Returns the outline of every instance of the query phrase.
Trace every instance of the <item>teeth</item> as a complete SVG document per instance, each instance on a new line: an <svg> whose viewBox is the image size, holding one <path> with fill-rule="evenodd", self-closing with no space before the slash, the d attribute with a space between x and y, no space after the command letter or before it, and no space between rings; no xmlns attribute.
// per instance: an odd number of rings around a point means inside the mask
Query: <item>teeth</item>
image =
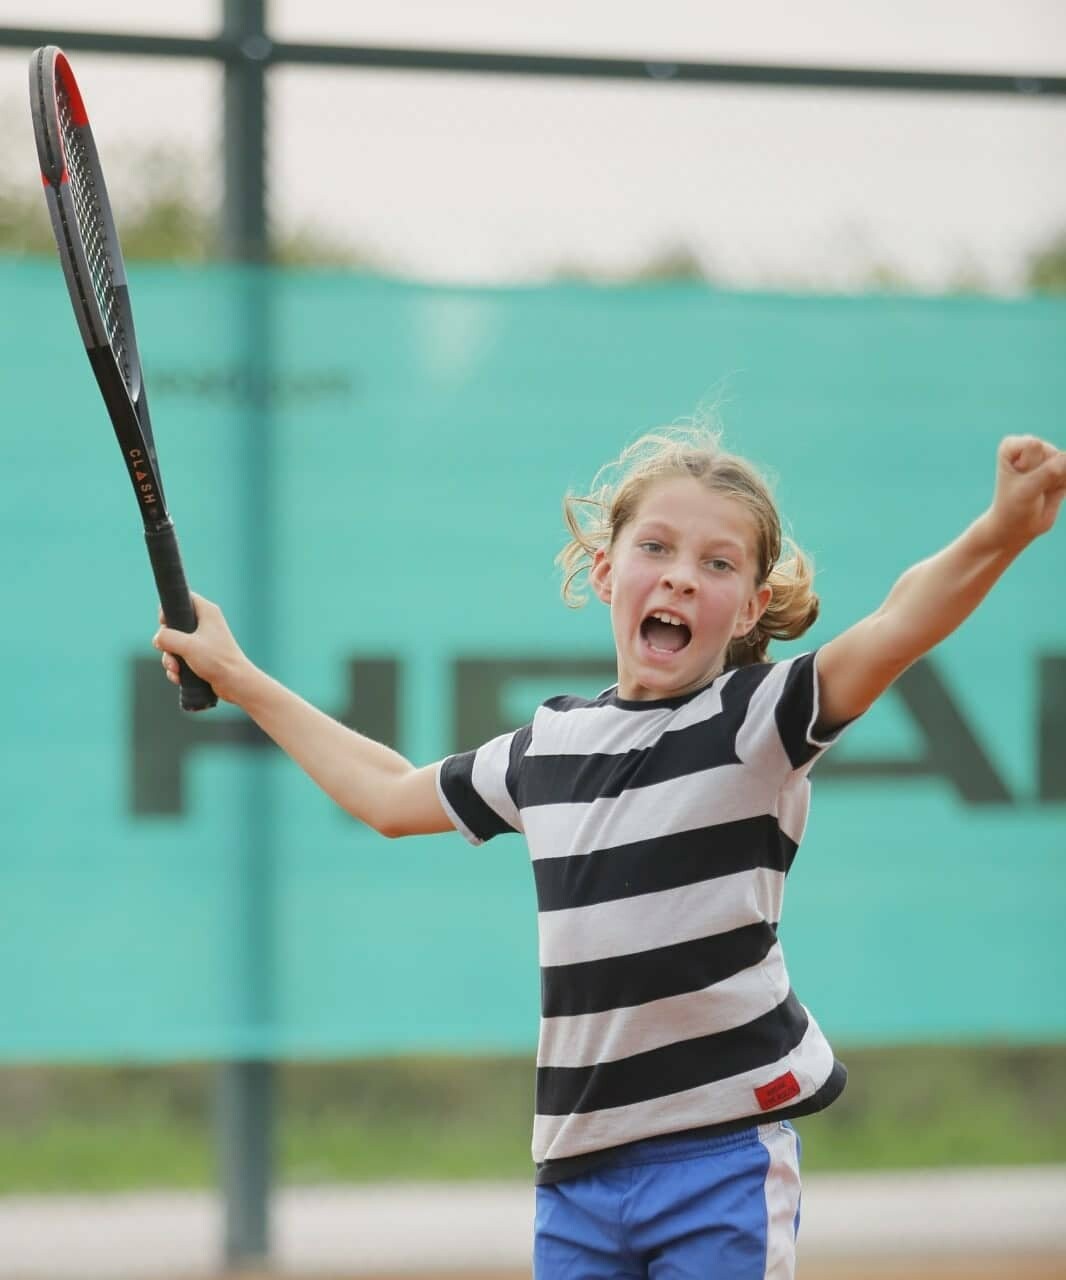
<svg viewBox="0 0 1066 1280"><path fill-rule="evenodd" d="M678 619L664 612L659 612L652 615L656 619L668 624L676 626L683 625L680 619Z"/></svg>

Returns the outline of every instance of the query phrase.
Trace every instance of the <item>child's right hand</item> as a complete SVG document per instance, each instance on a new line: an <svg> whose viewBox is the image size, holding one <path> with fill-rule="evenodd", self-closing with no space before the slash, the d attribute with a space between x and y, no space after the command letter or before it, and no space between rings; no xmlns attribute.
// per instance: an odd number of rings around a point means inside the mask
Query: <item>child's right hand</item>
<svg viewBox="0 0 1066 1280"><path fill-rule="evenodd" d="M222 700L239 703L242 677L252 670L252 666L236 642L219 607L202 596L190 592L198 623L196 632L187 633L162 625L152 639L153 646L162 651L162 664L167 677L174 684L179 684L179 667L177 656L181 657L193 671L209 683ZM160 623L165 622L160 609Z"/></svg>
<svg viewBox="0 0 1066 1280"><path fill-rule="evenodd" d="M988 514L988 527L1001 545L1019 550L1052 528L1066 497L1066 452L1035 436L1010 436L1001 441L997 454L997 473L994 500Z"/></svg>

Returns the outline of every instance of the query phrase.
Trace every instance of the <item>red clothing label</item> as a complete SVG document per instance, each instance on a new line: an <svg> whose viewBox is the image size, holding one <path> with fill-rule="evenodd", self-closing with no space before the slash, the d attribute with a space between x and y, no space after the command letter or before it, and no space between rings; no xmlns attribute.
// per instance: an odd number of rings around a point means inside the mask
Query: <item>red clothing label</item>
<svg viewBox="0 0 1066 1280"><path fill-rule="evenodd" d="M755 1095L761 1110L765 1111L773 1109L782 1105L800 1093L800 1087L795 1077L790 1071L753 1091Z"/></svg>

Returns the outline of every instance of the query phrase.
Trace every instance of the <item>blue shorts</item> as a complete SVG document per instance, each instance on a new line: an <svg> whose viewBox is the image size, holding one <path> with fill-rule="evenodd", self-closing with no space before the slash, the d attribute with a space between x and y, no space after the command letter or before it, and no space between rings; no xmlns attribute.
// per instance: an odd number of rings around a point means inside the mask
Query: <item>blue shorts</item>
<svg viewBox="0 0 1066 1280"><path fill-rule="evenodd" d="M596 1170L555 1184L537 1186L534 1250L534 1280L761 1280L793 1280L799 1216L799 1138L786 1120L764 1124L720 1137L668 1136L636 1143Z"/></svg>

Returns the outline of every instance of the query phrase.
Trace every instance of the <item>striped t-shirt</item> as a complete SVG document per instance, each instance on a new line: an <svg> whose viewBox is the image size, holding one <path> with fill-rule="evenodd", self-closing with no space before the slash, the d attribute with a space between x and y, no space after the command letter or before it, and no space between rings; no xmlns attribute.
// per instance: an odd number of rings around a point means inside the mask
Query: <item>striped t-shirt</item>
<svg viewBox="0 0 1066 1280"><path fill-rule="evenodd" d="M810 768L830 740L814 736L819 704L813 652L785 661L733 669L694 693L653 701L624 701L613 688L592 700L562 695L541 704L529 725L441 762L440 797L456 828L475 844L510 831L525 833L537 891L542 1000L533 1145L541 1182L594 1166L593 1153L661 1134L804 1114L828 1105L843 1088L845 1076L821 1030L792 990L777 934L785 880L806 824Z"/></svg>

